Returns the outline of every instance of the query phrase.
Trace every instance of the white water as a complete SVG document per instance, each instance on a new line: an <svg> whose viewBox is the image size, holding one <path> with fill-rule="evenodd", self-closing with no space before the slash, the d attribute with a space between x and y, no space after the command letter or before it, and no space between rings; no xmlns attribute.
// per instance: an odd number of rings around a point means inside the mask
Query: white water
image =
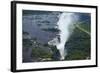
<svg viewBox="0 0 100 73"><path fill-rule="evenodd" d="M58 50L59 50L61 57L61 58L59 59L64 60L65 56L66 54L67 56L67 49L65 53L65 49L64 51L66 40L67 42L74 28L74 25L78 19L77 15L74 13L62 13L59 18L59 20L57 24L60 31L59 36L60 34L60 43L56 45Z"/></svg>

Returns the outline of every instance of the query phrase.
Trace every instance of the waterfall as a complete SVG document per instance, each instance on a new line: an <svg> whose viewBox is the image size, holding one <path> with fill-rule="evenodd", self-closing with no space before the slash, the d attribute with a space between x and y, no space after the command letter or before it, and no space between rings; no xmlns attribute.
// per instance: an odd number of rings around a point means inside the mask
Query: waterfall
<svg viewBox="0 0 100 73"><path fill-rule="evenodd" d="M66 12L62 13L59 17L59 21L57 22L58 28L60 31L59 33L60 37L60 43L56 45L56 46L59 51L61 56L60 60L64 60L65 56L66 54L67 56L67 51L66 49L66 53L64 49L65 49L65 44L68 40L74 28L74 25L78 19L78 15L77 17L76 13L69 13Z"/></svg>

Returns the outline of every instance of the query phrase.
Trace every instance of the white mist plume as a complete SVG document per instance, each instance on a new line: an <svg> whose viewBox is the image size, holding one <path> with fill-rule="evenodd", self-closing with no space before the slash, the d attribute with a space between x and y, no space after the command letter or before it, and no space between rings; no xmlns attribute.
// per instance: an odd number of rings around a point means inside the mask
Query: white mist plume
<svg viewBox="0 0 100 73"><path fill-rule="evenodd" d="M65 54L65 49L64 51L66 41L68 41L68 39L70 36L74 28L74 25L78 19L77 15L74 13L62 13L59 18L59 20L57 24L58 26L59 31L60 30L59 36L60 34L60 43L56 45L58 50L59 50L61 57L61 58L59 59L64 60L65 56L66 54L67 56L67 50Z"/></svg>

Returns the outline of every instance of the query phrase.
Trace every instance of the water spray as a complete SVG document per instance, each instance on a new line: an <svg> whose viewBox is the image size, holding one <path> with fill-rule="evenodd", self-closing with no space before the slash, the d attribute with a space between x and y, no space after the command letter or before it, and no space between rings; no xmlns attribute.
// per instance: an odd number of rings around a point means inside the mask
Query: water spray
<svg viewBox="0 0 100 73"><path fill-rule="evenodd" d="M64 13L66 12L62 13L59 17L59 21L57 23L59 31L60 30L59 34L60 38L60 43L56 45L56 46L59 51L61 56L60 60L64 60L66 55L67 55L67 49L65 53L65 44L68 40L75 26L74 25L77 21L78 20L78 16L74 13L66 13L68 12Z"/></svg>

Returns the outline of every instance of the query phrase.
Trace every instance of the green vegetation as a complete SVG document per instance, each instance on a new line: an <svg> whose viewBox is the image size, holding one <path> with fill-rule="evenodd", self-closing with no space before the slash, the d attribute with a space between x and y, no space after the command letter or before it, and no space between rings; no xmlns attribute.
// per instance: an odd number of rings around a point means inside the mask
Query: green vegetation
<svg viewBox="0 0 100 73"><path fill-rule="evenodd" d="M75 50L69 54L66 58L68 59L66 60L77 60L86 59L86 57L85 52L83 52L80 50Z"/></svg>
<svg viewBox="0 0 100 73"><path fill-rule="evenodd" d="M33 48L32 51L32 56L33 56L37 58L44 58L42 59L46 58L44 59L48 58L51 58L52 55L49 51L49 53L45 50L42 49L38 47L39 48Z"/></svg>
<svg viewBox="0 0 100 73"><path fill-rule="evenodd" d="M52 56L52 60L55 61L59 61L61 56L60 55L59 51L56 46L50 46L53 53Z"/></svg>
<svg viewBox="0 0 100 73"><path fill-rule="evenodd" d="M64 58L67 60L81 60L89 58L90 60L90 56L91 52L89 51L91 51L90 47L91 49L91 45L90 41L91 43L90 36L90 26L91 25L87 24L79 23L81 24L77 24L75 29L74 30L73 34L71 35L68 41L67 41L65 46L67 47L65 49L69 50L68 51L68 55Z"/></svg>
<svg viewBox="0 0 100 73"><path fill-rule="evenodd" d="M84 22L79 22L75 25L76 27L77 28L82 31L88 34L89 36L91 31L90 25Z"/></svg>

